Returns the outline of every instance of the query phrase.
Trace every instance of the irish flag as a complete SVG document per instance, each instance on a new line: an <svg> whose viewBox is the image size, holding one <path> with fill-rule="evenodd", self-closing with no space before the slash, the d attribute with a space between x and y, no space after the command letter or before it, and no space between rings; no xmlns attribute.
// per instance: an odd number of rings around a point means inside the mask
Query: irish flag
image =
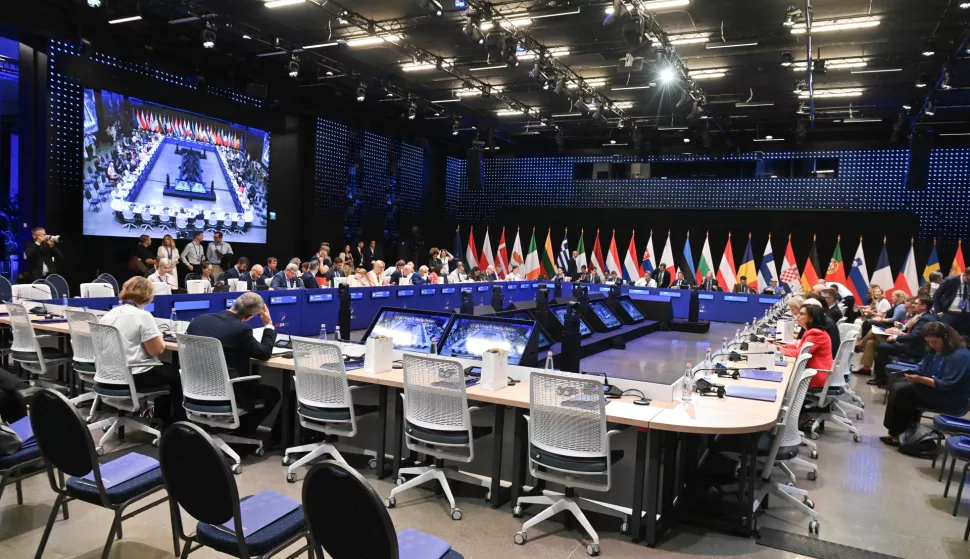
<svg viewBox="0 0 970 559"><path fill-rule="evenodd" d="M584 243L584 230L581 229L581 233L577 248L578 255L576 259L577 272L581 273L581 271L584 266L588 266L587 256L586 255Z"/></svg>
<svg viewBox="0 0 970 559"><path fill-rule="evenodd" d="M555 256L552 249L551 232L551 228L549 228L541 258L542 258L542 265L546 273L547 278L553 278L556 274Z"/></svg>
<svg viewBox="0 0 970 559"><path fill-rule="evenodd" d="M843 285L846 285L846 275L840 245L840 234L837 238L837 243L824 278L826 282L836 282Z"/></svg>
<svg viewBox="0 0 970 559"><path fill-rule="evenodd" d="M604 265L605 261L601 249L599 228L597 231L592 254L592 264L595 268L595 272L599 277L601 281L605 279L605 270Z"/></svg>
<svg viewBox="0 0 970 559"><path fill-rule="evenodd" d="M705 239L697 269L696 281L697 285L701 285L706 277L707 273L714 271L712 256L709 243L709 232Z"/></svg>
<svg viewBox="0 0 970 559"><path fill-rule="evenodd" d="M904 263L898 274L894 285L894 289L901 290L913 297L917 292L919 287L914 254L913 242L911 239L911 246Z"/></svg>
<svg viewBox="0 0 970 559"><path fill-rule="evenodd" d="M963 273L966 268L964 257L962 251L962 240L959 240L954 259L951 265L950 275L959 275Z"/></svg>
<svg viewBox="0 0 970 559"><path fill-rule="evenodd" d="M526 254L524 263L522 267L522 273L526 279L538 279L540 271L539 258L536 247L535 233L535 229L534 229L528 250Z"/></svg>
<svg viewBox="0 0 970 559"><path fill-rule="evenodd" d="M716 274L716 278L719 284L724 291L733 291L733 288L736 283L735 266L731 241L731 234L729 233L728 239Z"/></svg>

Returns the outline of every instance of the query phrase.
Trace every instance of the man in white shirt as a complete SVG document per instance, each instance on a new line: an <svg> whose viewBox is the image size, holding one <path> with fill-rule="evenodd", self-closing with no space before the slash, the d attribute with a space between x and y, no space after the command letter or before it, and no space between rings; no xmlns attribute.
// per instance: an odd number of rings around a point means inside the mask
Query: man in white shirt
<svg viewBox="0 0 970 559"><path fill-rule="evenodd" d="M158 260L155 272L148 276L149 281L156 283L166 283L170 285L172 289L178 289L178 283L177 278L173 271L171 262L166 257Z"/></svg>
<svg viewBox="0 0 970 559"><path fill-rule="evenodd" d="M455 270L451 272L448 276L448 283L461 283L467 281L468 277L465 271L463 262L459 262ZM513 273L517 271L518 266L513 266Z"/></svg>
<svg viewBox="0 0 970 559"><path fill-rule="evenodd" d="M204 251L202 245L203 233L200 231L194 233L192 242L186 246L182 254L182 263L188 268L189 272L194 272L198 273L197 269L204 259Z"/></svg>
<svg viewBox="0 0 970 559"><path fill-rule="evenodd" d="M219 275L225 271L221 264L225 256L233 253L231 245L227 242L223 242L223 234L217 230L214 234L214 241L207 246L205 254L206 260L212 265L214 277L219 277Z"/></svg>
<svg viewBox="0 0 970 559"><path fill-rule="evenodd" d="M651 278L651 272L645 271L643 276L637 279L634 283L635 286L642 287L656 288L657 286L656 281Z"/></svg>

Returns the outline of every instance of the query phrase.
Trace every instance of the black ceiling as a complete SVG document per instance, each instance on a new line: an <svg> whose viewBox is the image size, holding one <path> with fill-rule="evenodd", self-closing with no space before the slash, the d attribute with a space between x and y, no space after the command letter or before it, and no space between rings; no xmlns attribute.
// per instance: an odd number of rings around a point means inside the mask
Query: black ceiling
<svg viewBox="0 0 970 559"><path fill-rule="evenodd" d="M666 44L686 34L707 42L674 45L658 55L649 40L632 54L646 58L642 71L618 72L617 61L631 50L622 32L637 15L604 25L605 11L613 1L569 0L517 2L466 0L467 9L456 9L454 0L441 0L442 16L429 15L425 0L311 0L271 9L261 0L104 0L105 7L90 10L86 0L34 0L61 21L69 22L95 43L101 38L149 46L155 59L179 59L214 81L231 75L237 86L252 80L270 85L270 98L318 102L332 108L352 104L373 114L401 118L414 101L417 125L446 139L467 142L475 135L484 142L490 129L498 136L497 145L551 145L558 134L566 145L621 150L623 144L683 145L684 138L716 148L795 146L797 137L812 140L855 138L889 140L896 125L902 142L913 124L945 134L968 132L970 97L966 93L966 26L970 13L958 0L816 0L810 3L813 25L811 57L825 61L826 69L813 71L814 107L795 93L797 80L806 80L806 34L795 34L785 23L790 3L778 0L667 0L667 4L687 4L656 9L657 1L625 0L626 9L636 8L661 30L652 34L656 44ZM605 121L574 107L582 89L543 89L545 80L529 77L534 63L522 52L517 68L488 62L487 47L469 40L462 31L469 13L526 46L567 52L540 68L548 78L567 72L570 81L587 80L586 102L603 104ZM694 77L699 70L723 70L723 77L661 83L660 72L680 60ZM830 19L869 18L871 27L818 32ZM218 33L215 48L203 50L200 37L207 23ZM353 46L353 39L375 35L399 37L367 46ZM401 65L416 62L443 65L429 70L405 72ZM297 80L286 78L287 64L295 54L301 69ZM853 97L825 98L832 90L858 88ZM803 13L794 15L796 24L804 22L806 1L790 0ZM108 20L140 14L140 21L108 25ZM936 104L932 117L923 110L928 92ZM458 90L477 90L491 94L456 97ZM511 105L529 114L497 115ZM367 89L363 103L354 100L361 82ZM789 52L798 70L782 64L783 54ZM949 69L948 88L938 87L945 67ZM452 138L453 117L461 119L459 136ZM711 48L724 41L749 45L730 48ZM926 75L927 88L914 85L922 73ZM856 67L833 68L848 58ZM754 144L770 136L779 143ZM337 43L304 51L302 46ZM930 40L934 55L923 56Z"/></svg>

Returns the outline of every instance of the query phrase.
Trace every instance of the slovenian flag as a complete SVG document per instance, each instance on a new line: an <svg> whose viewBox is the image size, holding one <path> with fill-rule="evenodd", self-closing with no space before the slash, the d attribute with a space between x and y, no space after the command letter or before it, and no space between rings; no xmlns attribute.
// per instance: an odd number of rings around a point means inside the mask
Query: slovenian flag
<svg viewBox="0 0 970 559"><path fill-rule="evenodd" d="M630 242L626 256L624 260L623 271L622 277L627 281L634 281L641 278L639 264L637 261L637 250L635 244L635 232L632 232Z"/></svg>
<svg viewBox="0 0 970 559"><path fill-rule="evenodd" d="M849 271L849 280L847 286L855 297L857 305L865 305L869 295L868 285L870 280L869 280L863 247L861 235L858 248L853 259L851 267Z"/></svg>

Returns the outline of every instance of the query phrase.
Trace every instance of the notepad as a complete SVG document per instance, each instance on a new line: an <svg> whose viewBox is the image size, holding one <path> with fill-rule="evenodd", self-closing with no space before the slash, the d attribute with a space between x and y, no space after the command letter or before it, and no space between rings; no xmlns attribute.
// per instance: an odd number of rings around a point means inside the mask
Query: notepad
<svg viewBox="0 0 970 559"><path fill-rule="evenodd" d="M776 382L782 382L784 373L780 371L751 369L740 369L740 378Z"/></svg>
<svg viewBox="0 0 970 559"><path fill-rule="evenodd" d="M406 528L397 534L399 555L400 559L439 559L451 550L451 545L437 537L409 528Z"/></svg>
<svg viewBox="0 0 970 559"><path fill-rule="evenodd" d="M725 394L729 397L758 400L772 402L776 401L777 393L776 389L764 388L759 388L739 386L727 386Z"/></svg>
<svg viewBox="0 0 970 559"><path fill-rule="evenodd" d="M100 465L101 477L105 489L109 489L155 469L159 468L159 462L154 458L136 453L129 453L107 463ZM81 478L81 481L94 485L94 472L92 471Z"/></svg>
<svg viewBox="0 0 970 559"><path fill-rule="evenodd" d="M10 424L9 427L21 438L22 442L21 448L31 446L32 442L35 445L33 429L29 417L26 416Z"/></svg>
<svg viewBox="0 0 970 559"><path fill-rule="evenodd" d="M245 538L273 523L295 510L299 507L299 503L287 496L268 489L259 492L240 501L240 511L243 536ZM235 533L235 518L231 519L220 526L223 530L227 530L231 533Z"/></svg>
<svg viewBox="0 0 970 559"><path fill-rule="evenodd" d="M61 318L56 318L52 319L46 319L36 320L32 322L39 324L47 324L64 323L68 322L67 319Z"/></svg>
<svg viewBox="0 0 970 559"><path fill-rule="evenodd" d="M775 362L775 366L786 367L788 364L787 360L783 360L776 360Z"/></svg>
<svg viewBox="0 0 970 559"><path fill-rule="evenodd" d="M889 336L890 334L884 329L880 327L874 326L872 326L870 331L874 334L876 335L885 336Z"/></svg>

